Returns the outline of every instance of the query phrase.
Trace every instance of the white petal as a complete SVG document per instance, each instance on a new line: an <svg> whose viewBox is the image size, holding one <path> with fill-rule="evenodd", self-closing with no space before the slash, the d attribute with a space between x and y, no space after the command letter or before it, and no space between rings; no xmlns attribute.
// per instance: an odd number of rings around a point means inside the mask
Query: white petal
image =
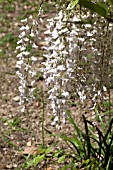
<svg viewBox="0 0 113 170"><path fill-rule="evenodd" d="M37 58L33 56L31 58L32 61L37 61Z"/></svg>
<svg viewBox="0 0 113 170"><path fill-rule="evenodd" d="M27 22L27 18L22 20L20 21L22 22Z"/></svg>

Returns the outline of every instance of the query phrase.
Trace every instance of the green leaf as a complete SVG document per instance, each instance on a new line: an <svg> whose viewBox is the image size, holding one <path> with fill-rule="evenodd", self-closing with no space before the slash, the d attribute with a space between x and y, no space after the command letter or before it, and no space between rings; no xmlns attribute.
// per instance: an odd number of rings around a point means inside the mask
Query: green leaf
<svg viewBox="0 0 113 170"><path fill-rule="evenodd" d="M73 0L70 5L70 9L72 9L76 6L79 1L80 0Z"/></svg>
<svg viewBox="0 0 113 170"><path fill-rule="evenodd" d="M83 142L80 141L78 137L74 134L73 133L73 137L76 142L77 143L80 150L83 151L84 150L83 147Z"/></svg>
<svg viewBox="0 0 113 170"><path fill-rule="evenodd" d="M64 162L65 158L65 155L61 156L58 160L58 163L60 163Z"/></svg>
<svg viewBox="0 0 113 170"><path fill-rule="evenodd" d="M85 127L86 137L87 148L88 154L88 158L90 158L91 150L91 143L89 133L87 122L87 121L84 115L83 114L83 119Z"/></svg>
<svg viewBox="0 0 113 170"><path fill-rule="evenodd" d="M75 129L79 137L81 137L81 131L75 123L74 120L70 114L69 111L66 111L66 113L68 116L70 122L71 122Z"/></svg>
<svg viewBox="0 0 113 170"><path fill-rule="evenodd" d="M50 147L46 149L45 152L47 154L51 152L52 151L52 147Z"/></svg>
<svg viewBox="0 0 113 170"><path fill-rule="evenodd" d="M45 154L41 155L42 156L38 155L38 156L34 158L34 166L36 167L39 162L45 159Z"/></svg>
<svg viewBox="0 0 113 170"><path fill-rule="evenodd" d="M40 148L39 150L41 154L45 153L46 154L50 153L52 151L52 147L50 147L46 149L44 148Z"/></svg>
<svg viewBox="0 0 113 170"><path fill-rule="evenodd" d="M110 163L112 160L112 156L110 156L108 160L107 167L106 165L106 170L109 170L110 168Z"/></svg>
<svg viewBox="0 0 113 170"><path fill-rule="evenodd" d="M101 124L101 126L105 132L106 129L106 125L103 121L101 116L96 108L95 107L95 112L97 115Z"/></svg>
<svg viewBox="0 0 113 170"><path fill-rule="evenodd" d="M80 154L79 145L78 144L74 139L66 136L67 135L62 135L61 138L67 143L66 141L70 142L76 150L77 151L76 155L78 153L79 156Z"/></svg>
<svg viewBox="0 0 113 170"><path fill-rule="evenodd" d="M86 0L79 0L79 4L84 7L94 12L95 12L100 15L104 17L106 17L108 13L108 6L104 3L94 3L90 1Z"/></svg>
<svg viewBox="0 0 113 170"><path fill-rule="evenodd" d="M110 1L113 7L113 0L110 0Z"/></svg>
<svg viewBox="0 0 113 170"><path fill-rule="evenodd" d="M112 118L109 124L109 126L104 138L104 140L107 140L107 138L109 135L110 134L111 134L113 123L113 118Z"/></svg>
<svg viewBox="0 0 113 170"><path fill-rule="evenodd" d="M58 155L63 154L64 151L62 150L58 150L60 151L56 151L53 157L55 157L53 158L60 156Z"/></svg>
<svg viewBox="0 0 113 170"><path fill-rule="evenodd" d="M11 3L15 0L8 0L9 3Z"/></svg>
<svg viewBox="0 0 113 170"><path fill-rule="evenodd" d="M66 135L61 135L61 138L65 140L66 142L66 140L78 146L79 145L75 142L74 141L71 137L67 137Z"/></svg>
<svg viewBox="0 0 113 170"><path fill-rule="evenodd" d="M94 24L95 20L93 19L89 20L86 20L74 21L75 22L71 21L67 21L67 23L82 24L92 24L90 25ZM76 106L76 103L72 102L71 103L72 106Z"/></svg>
<svg viewBox="0 0 113 170"><path fill-rule="evenodd" d="M46 151L45 150L44 148L39 148L40 153L42 154Z"/></svg>

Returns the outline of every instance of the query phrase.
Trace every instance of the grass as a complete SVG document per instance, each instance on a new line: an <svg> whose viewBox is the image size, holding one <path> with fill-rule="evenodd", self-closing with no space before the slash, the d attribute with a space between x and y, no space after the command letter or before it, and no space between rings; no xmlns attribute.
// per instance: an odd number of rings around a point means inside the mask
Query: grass
<svg viewBox="0 0 113 170"><path fill-rule="evenodd" d="M102 131L95 125L93 125L91 121L86 120L85 116L83 114L83 118L85 130L81 130L77 125L72 117L69 112L67 112L69 119L70 123L74 126L75 132L71 134L71 137L67 136L65 133L53 134L47 130L45 131L50 134L50 138L52 136L59 138L61 138L64 143L66 143L68 149L58 149L56 152L55 149L54 149L56 145L54 142L50 147L44 148L38 148L40 152L40 154L29 157L30 155L27 156L25 162L23 165L23 168L28 169L33 166L34 170L40 163L44 161L45 162L44 167L46 167L46 163L49 162L51 166L51 164L55 164L60 167L63 167L57 169L63 170L74 169L72 170L83 169L90 170L88 169L102 170L106 169L107 170L112 170L113 166L113 161L112 163L113 155L113 132L112 134L113 126L113 120L112 118L109 127L106 127L106 124L104 123L102 118L100 114L96 111L99 117L100 127L101 127L103 131ZM59 143L56 144L59 145Z"/></svg>

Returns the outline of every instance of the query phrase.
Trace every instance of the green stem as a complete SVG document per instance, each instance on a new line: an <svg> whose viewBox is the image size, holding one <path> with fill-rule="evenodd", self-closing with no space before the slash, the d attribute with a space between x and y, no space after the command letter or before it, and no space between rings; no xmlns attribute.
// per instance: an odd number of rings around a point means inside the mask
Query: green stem
<svg viewBox="0 0 113 170"><path fill-rule="evenodd" d="M110 81L108 85L108 89L109 101L109 106L108 104L109 108L109 121L111 121L111 102L110 89Z"/></svg>
<svg viewBox="0 0 113 170"><path fill-rule="evenodd" d="M43 87L41 86L42 100L42 145L44 148L45 144L45 140L44 127L45 116L44 111L44 100Z"/></svg>

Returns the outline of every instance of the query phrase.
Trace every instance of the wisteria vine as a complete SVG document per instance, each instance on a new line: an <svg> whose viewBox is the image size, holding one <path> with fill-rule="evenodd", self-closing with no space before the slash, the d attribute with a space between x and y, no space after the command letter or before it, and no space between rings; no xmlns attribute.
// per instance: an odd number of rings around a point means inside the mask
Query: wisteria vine
<svg viewBox="0 0 113 170"><path fill-rule="evenodd" d="M80 11L80 8L76 11L70 10L68 5L67 9L59 11L54 18L48 19L48 23L46 26L47 30L44 32L46 45L42 49L44 53L43 55L47 60L41 64L45 67L41 68L48 90L49 99L51 100L51 105L52 111L54 115L54 119L51 125L56 125L57 123L58 128L61 127L61 122L65 123L66 117L66 111L69 107L69 103L68 101L72 92L75 96L75 97L79 96L81 102L82 102L89 97L92 100L93 104L92 110L96 106L97 100L102 97L102 93L106 93L107 89L107 85L103 78L104 71L104 67L99 68L99 64L106 62L108 62L112 61L112 57L109 61L104 59L103 52L104 47L104 55L108 55L101 40L102 37L108 38L112 31L113 27L103 19L103 21L100 21L96 14L92 14L86 10ZM38 29L38 24L36 20L31 16L29 18L21 21L25 25L20 28L22 32L19 36L20 39L17 43L18 45L16 49L20 52L17 56L18 60L16 66L20 70L16 71L20 79L20 84L19 88L20 94L20 104L24 105L22 111L26 110L25 109L26 102L30 101L31 102L34 97L33 94L34 88L33 86L35 82L34 77L36 73L33 69L33 63L38 59L32 55L32 50L38 47L33 39L39 38ZM81 20L81 16L84 20L88 18L96 19L92 26L91 24L79 25L75 24ZM107 23L109 26L109 34L106 32L108 31L108 27L106 27ZM31 76L32 81L29 83L29 76ZM111 38L107 43L111 42ZM102 33L102 26L103 28L103 36ZM41 15L40 11L38 15ZM28 88L30 85L32 88Z"/></svg>

